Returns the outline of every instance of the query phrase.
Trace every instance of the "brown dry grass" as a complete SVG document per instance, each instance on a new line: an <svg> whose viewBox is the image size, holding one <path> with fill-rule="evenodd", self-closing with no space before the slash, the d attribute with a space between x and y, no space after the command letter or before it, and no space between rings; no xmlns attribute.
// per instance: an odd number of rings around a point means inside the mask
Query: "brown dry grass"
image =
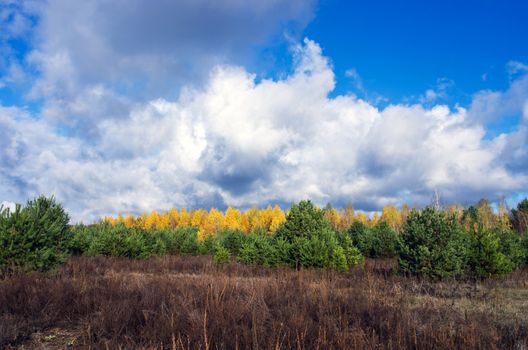
<svg viewBox="0 0 528 350"><path fill-rule="evenodd" d="M499 280L432 283L414 278L397 276L392 273L392 261L368 260L365 268L353 270L348 274L311 270L269 269L232 264L221 267L214 266L209 257L176 257L151 258L147 261L106 258L71 258L65 266L52 273L20 276L0 281L0 348L104 348L231 349L427 349L450 348L521 349L528 346L528 270L520 271L506 279Z"/></svg>

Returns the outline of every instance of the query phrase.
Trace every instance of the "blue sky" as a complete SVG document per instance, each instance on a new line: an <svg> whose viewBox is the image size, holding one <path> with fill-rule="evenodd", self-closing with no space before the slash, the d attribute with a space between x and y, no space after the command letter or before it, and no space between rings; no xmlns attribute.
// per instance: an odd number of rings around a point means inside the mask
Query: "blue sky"
<svg viewBox="0 0 528 350"><path fill-rule="evenodd" d="M352 65L364 78L365 87L397 101L413 95L417 95L427 88L434 88L439 77L454 80L456 87L451 96L451 103L461 98L467 103L474 92L483 89L505 89L509 85L505 67L508 62L514 60L524 62L528 59L528 47L524 44L528 27L525 15L528 11L528 3L521 1L444 1L440 2L410 1L385 1L353 2L331 0L321 3L313 22L307 27L305 34L322 45L327 55L331 57L338 73L342 73ZM345 92L347 87L344 81L342 89L338 88L338 92Z"/></svg>
<svg viewBox="0 0 528 350"><path fill-rule="evenodd" d="M285 204L305 198L342 205L351 200L357 209L373 212L388 204L427 205L435 188L440 192L445 203L470 204L485 196L495 202L505 197L512 206L525 195L528 184L528 48L526 42L528 3L521 1L399 1L356 2L332 0L223 1L193 0L151 2L140 0L70 2L66 0L32 1L0 0L0 202L22 202L40 193L53 194L63 202L76 220L88 220L111 214L177 207L215 207Z"/></svg>

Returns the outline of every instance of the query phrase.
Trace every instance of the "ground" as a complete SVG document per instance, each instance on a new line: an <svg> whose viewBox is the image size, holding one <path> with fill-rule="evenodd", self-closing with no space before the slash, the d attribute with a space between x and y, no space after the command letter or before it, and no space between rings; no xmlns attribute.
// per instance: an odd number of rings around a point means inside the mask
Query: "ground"
<svg viewBox="0 0 528 350"><path fill-rule="evenodd" d="M528 270L521 270L506 278L474 281L444 281L436 282L398 275L394 271L395 262L390 260L368 260L364 267L354 269L345 274L329 271L312 270L270 269L244 266L234 262L224 266L215 266L210 257L186 257L176 256L136 260L95 257L71 258L64 266L52 272L10 277L0 281L0 347L11 349L117 348L217 349L246 348L260 349L351 348L389 348L396 349L419 348L469 348L524 349L528 344Z"/></svg>

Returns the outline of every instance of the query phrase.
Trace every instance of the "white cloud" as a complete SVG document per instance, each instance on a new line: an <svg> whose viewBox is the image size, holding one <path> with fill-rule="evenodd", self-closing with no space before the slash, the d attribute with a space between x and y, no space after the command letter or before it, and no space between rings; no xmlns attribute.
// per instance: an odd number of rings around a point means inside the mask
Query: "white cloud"
<svg viewBox="0 0 528 350"><path fill-rule="evenodd" d="M350 96L328 97L335 84L335 77L328 60L314 41L306 40L294 49L295 68L293 73L283 79L256 81L256 77L241 67L223 65L215 66L202 88L187 86L177 99L157 98L145 103L130 103L130 112L114 118L94 117L98 136L93 138L77 135L63 136L47 118L35 119L22 110L14 108L0 108L0 197L15 202L42 193L55 195L73 214L74 219L91 219L120 212L136 212L180 206L264 205L270 203L289 203L308 197L323 204L329 200L339 205L351 200L361 209L374 210L387 203L397 203L404 197L411 204L429 204L433 189L439 189L445 201L473 202L482 196L493 198L525 189L527 185L526 125L521 125L515 132L485 139L485 129L472 115L477 104L491 106L512 96L522 96L518 86L524 80L514 81L508 91L477 94L471 110L459 109L453 111L442 105L431 106L395 104L382 109L366 101ZM98 96L106 96L104 87L86 89L86 94L97 101ZM90 107L74 100L79 110ZM105 113L97 109L92 113Z"/></svg>
<svg viewBox="0 0 528 350"><path fill-rule="evenodd" d="M302 29L312 17L314 2L301 0L285 1L230 0L221 2L205 0L161 1L154 6L149 2L141 0L121 0L113 1L93 0L75 4L67 0L56 0L38 5L28 6L40 19L35 31L37 38L35 49L30 58L31 62L41 71L42 76L32 93L47 96L75 94L79 88L102 83L119 84L131 94L135 87L127 85L139 80L143 81L141 93L153 96L167 90L174 91L177 85L208 72L210 67L226 60L242 59L251 48L268 42L272 36L284 28L284 23L294 23Z"/></svg>
<svg viewBox="0 0 528 350"><path fill-rule="evenodd" d="M345 75L346 77L351 79L354 84L356 90L362 93L366 93L363 83L362 79L359 74L355 68L351 68L345 71Z"/></svg>
<svg viewBox="0 0 528 350"><path fill-rule="evenodd" d="M528 100L528 74L523 74L512 81L507 91L499 91L485 90L477 92L473 97L471 104L468 111L469 119L471 121L485 124L498 121L505 118L509 118L518 114L522 113L522 109L524 105Z"/></svg>
<svg viewBox="0 0 528 350"><path fill-rule="evenodd" d="M524 73L528 72L528 64L523 63L518 61L509 61L507 64L507 69L510 76L510 78L515 75L520 73Z"/></svg>
<svg viewBox="0 0 528 350"><path fill-rule="evenodd" d="M437 78L436 85L434 89L427 89L423 96L418 99L420 103L426 104L429 103L435 103L439 101L447 98L449 92L455 85L454 81L444 77L445 78Z"/></svg>
<svg viewBox="0 0 528 350"><path fill-rule="evenodd" d="M70 133L89 139L97 138L101 133L99 121L112 118L119 119L131 113L137 106L159 98L175 99L179 94L181 87L191 83L200 86L207 81L211 68L224 63L245 64L251 60L253 50L264 45L274 44L283 31L298 32L304 28L313 16L315 0L276 0L270 1L248 0L230 0L224 1L204 0L160 1L154 6L147 0L119 0L115 1L93 0L74 3L68 0L39 1L25 0L10 11L18 16L32 15L38 19L32 27L31 52L25 57L28 72L37 73L27 97L43 101L42 116Z"/></svg>

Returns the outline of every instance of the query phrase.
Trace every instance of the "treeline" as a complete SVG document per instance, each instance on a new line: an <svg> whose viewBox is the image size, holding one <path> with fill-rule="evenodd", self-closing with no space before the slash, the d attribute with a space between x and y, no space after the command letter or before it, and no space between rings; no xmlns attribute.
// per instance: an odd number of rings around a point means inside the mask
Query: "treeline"
<svg viewBox="0 0 528 350"><path fill-rule="evenodd" d="M344 231L334 231L325 216L325 211L318 208L309 201L303 201L292 206L279 226L273 231L259 220L249 232L226 225L232 211L228 209L224 220L218 222L216 230L204 232L203 227L184 225L173 227L145 229L138 225L127 226L124 222L106 220L101 223L87 226L79 225L73 228L72 250L73 254L118 256L129 257L148 257L152 255L177 254L212 254L216 263L222 264L233 259L246 264L274 267L279 266L332 268L343 271L363 262L363 256L353 244L351 237ZM266 210L256 211L258 219L264 217ZM219 219L218 211L212 210L210 214ZM266 222L273 222L272 218Z"/></svg>
<svg viewBox="0 0 528 350"><path fill-rule="evenodd" d="M2 210L0 214L0 268L3 273L19 270L45 270L58 264L69 254L94 256L98 255L146 258L154 255L177 254L211 254L218 264L234 260L251 265L330 268L345 271L356 265L361 265L365 257L376 258L397 258L400 272L437 278L484 277L507 274L526 263L528 258L528 199L524 200L511 212L501 205L495 212L487 200L481 200L477 205L466 208L454 206L442 210L430 207L420 210L390 206L384 208L381 215L368 218L362 213L355 213L351 204L339 211L329 205L322 209L305 200L294 205L285 213L278 206L261 209L251 208L244 212L229 207L225 214L215 209L190 211L174 209L164 213L154 212L137 217L131 215L107 218L97 224L67 226L68 216L55 200L41 197L23 207L18 206L14 212Z"/></svg>

